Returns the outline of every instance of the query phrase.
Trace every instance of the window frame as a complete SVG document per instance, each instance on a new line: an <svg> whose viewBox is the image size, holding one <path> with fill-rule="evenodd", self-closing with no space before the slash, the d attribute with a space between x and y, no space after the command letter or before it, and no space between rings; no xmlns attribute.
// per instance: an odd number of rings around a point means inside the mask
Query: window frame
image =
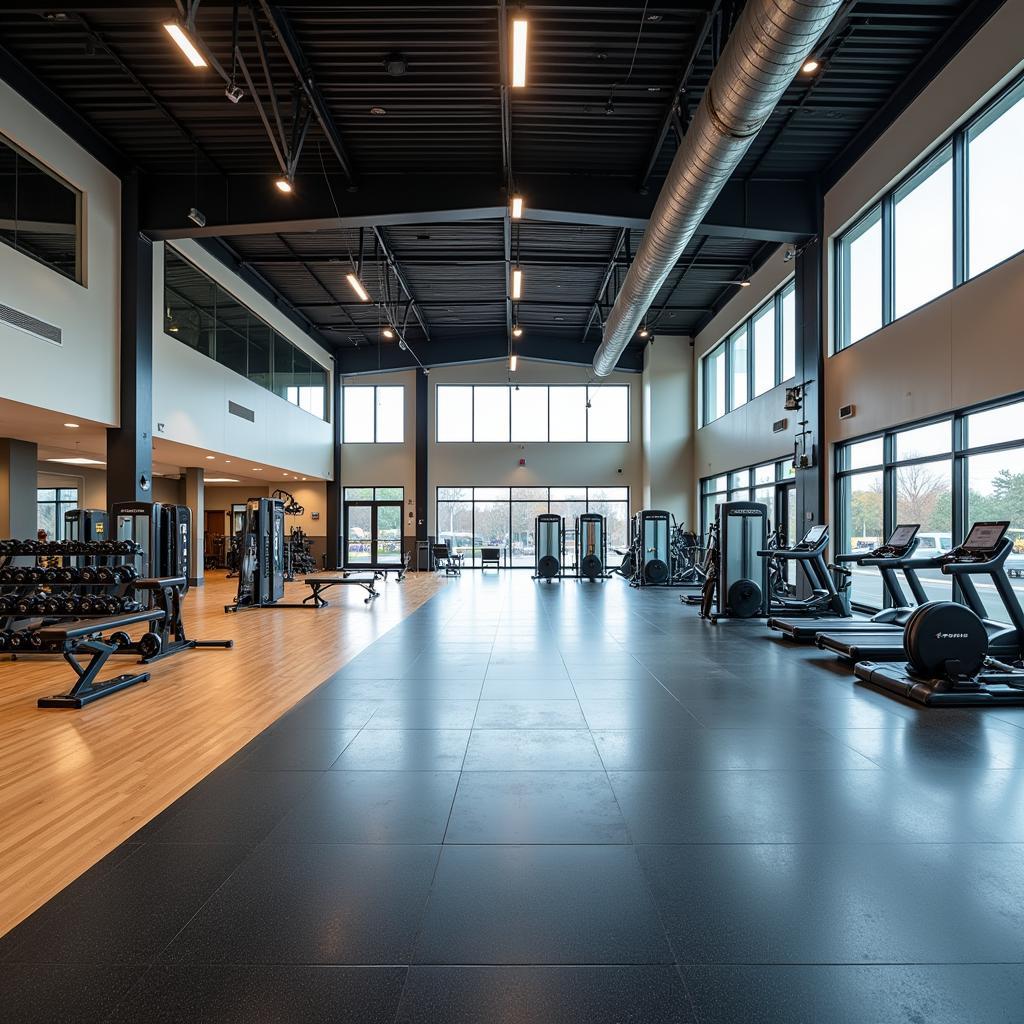
<svg viewBox="0 0 1024 1024"><path fill-rule="evenodd" d="M784 377L783 302L792 291L794 295L794 349L796 345L796 331L795 276L790 276L759 304L740 322L735 325L699 358L700 429L756 399L761 398L780 386L797 377L799 361L794 351L794 373ZM774 308L773 384L765 391L754 394L756 363L754 351L754 322L770 307ZM740 401L734 401L733 388L733 366L735 342L742 333L746 338L746 396ZM724 407L715 417L709 417L708 412L712 408L711 391L713 384L709 372L712 359L724 350Z"/></svg>
<svg viewBox="0 0 1024 1024"><path fill-rule="evenodd" d="M69 181L62 175L25 149L4 133L0 131L0 145L8 147L17 156L27 161L73 195L75 200L75 228L74 232L75 266L74 274L69 274L30 250L17 247L0 236L0 242L16 252L47 268L65 279L69 280L83 288L88 287L87 272L86 236L84 225L84 192ZM15 209L15 219L18 220L18 211Z"/></svg>
<svg viewBox="0 0 1024 1024"><path fill-rule="evenodd" d="M747 465L734 470L722 471L700 479L698 517L702 535L706 535L712 519L707 513L707 499L717 499L715 503L734 500L757 501L756 492L773 488L773 500L768 519L776 525L779 489L794 486L794 477L785 475L789 458L767 460ZM773 470L772 479L758 482L756 471L771 466ZM718 480L725 480L724 486L711 488L711 484ZM732 480L744 473L746 484L741 480Z"/></svg>
<svg viewBox="0 0 1024 1024"><path fill-rule="evenodd" d="M979 110L959 126L947 132L921 155L907 172L880 196L868 204L832 240L833 281L832 285L833 331L829 356L834 356L903 318L1024 253L1024 245L998 262L974 274L970 275L968 245L970 221L969 186L969 142L972 134L989 126L1018 103L1024 103L1024 75L1019 75ZM915 180L924 178L948 149L951 153L952 169L952 194L949 214L953 221L952 242L952 286L897 317L894 313L894 265L895 261L894 212L897 195L911 191ZM844 267L844 243L877 209L881 209L882 229L882 321L878 329L853 342L849 340L843 299L848 268Z"/></svg>
<svg viewBox="0 0 1024 1024"><path fill-rule="evenodd" d="M55 527L52 535L47 538L51 541L60 541L65 539L64 532L64 512L80 507L81 488L77 484L72 487L57 486L37 487L37 529L40 528L39 507L46 505L54 508L54 521ZM53 491L55 495L53 499L41 500L38 495L44 491ZM75 498L62 498L61 493L70 491L75 491Z"/></svg>
<svg viewBox="0 0 1024 1024"><path fill-rule="evenodd" d="M434 443L444 445L453 444L626 444L632 442L632 386L627 383L611 383L598 385L557 383L539 384L531 383L518 386L514 384L449 382L436 384L434 392ZM617 441L591 440L591 434L589 411L591 388L595 391L602 389L620 389L625 395L625 438ZM584 439L551 441L551 389L583 389L585 394L585 406ZM513 402L512 392L520 388L544 388L545 394L547 424L544 440L518 440L513 429ZM505 388L509 391L508 414L508 440L476 440L476 391L482 389ZM438 436L441 410L441 391L447 388L467 388L471 390L469 412L470 436L468 440L443 440Z"/></svg>
<svg viewBox="0 0 1024 1024"><path fill-rule="evenodd" d="M399 384L380 385L376 384L353 384L342 386L341 416L342 444L347 445L378 444L387 445L398 445L405 444L406 432L405 397L405 385ZM366 441L348 440L346 436L345 406L346 402L345 391L350 390L372 390L373 426L373 435L371 439ZM384 441L378 440L379 425L378 421L380 409L377 397L378 389L398 389L401 393L400 407L402 411L402 436L400 440L394 441Z"/></svg>

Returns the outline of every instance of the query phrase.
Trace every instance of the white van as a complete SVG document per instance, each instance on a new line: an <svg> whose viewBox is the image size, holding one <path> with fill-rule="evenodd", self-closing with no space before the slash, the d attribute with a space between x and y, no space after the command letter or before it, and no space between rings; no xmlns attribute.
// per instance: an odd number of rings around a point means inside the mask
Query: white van
<svg viewBox="0 0 1024 1024"><path fill-rule="evenodd" d="M919 532L917 536L918 544L914 557L931 557L946 552L952 548L952 536L948 533L931 532L927 533Z"/></svg>

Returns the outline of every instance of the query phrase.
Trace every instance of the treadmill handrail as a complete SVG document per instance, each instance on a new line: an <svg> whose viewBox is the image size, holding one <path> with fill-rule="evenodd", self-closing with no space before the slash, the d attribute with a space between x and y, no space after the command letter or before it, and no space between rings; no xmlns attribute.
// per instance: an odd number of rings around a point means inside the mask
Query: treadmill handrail
<svg viewBox="0 0 1024 1024"><path fill-rule="evenodd" d="M802 549L798 547L789 548L783 547L772 549L760 550L755 553L760 557L780 557L784 559L809 560L824 552L829 541L827 532L815 547Z"/></svg>
<svg viewBox="0 0 1024 1024"><path fill-rule="evenodd" d="M875 553L884 550L884 546L862 555L840 555L835 558L835 562L852 560L863 566L884 566L892 568L902 568L902 563L910 559L920 544L920 540L916 536L908 546L900 553L882 555Z"/></svg>

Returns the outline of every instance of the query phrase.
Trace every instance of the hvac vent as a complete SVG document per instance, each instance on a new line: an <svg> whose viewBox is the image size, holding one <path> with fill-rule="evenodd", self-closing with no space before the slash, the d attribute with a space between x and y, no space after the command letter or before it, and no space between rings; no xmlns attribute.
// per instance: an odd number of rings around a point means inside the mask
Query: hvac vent
<svg viewBox="0 0 1024 1024"><path fill-rule="evenodd" d="M229 413L250 422L255 422L255 411L229 400L228 405L228 409Z"/></svg>
<svg viewBox="0 0 1024 1024"><path fill-rule="evenodd" d="M62 329L30 315L0 303L0 321L10 326L55 345L62 346Z"/></svg>

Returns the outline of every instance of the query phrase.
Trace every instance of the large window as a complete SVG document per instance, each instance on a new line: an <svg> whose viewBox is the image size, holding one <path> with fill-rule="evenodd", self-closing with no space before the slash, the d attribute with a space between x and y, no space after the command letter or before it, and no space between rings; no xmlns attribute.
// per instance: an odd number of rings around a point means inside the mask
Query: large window
<svg viewBox="0 0 1024 1024"><path fill-rule="evenodd" d="M404 439L404 387L400 385L376 386L358 385L343 387L343 443L402 443Z"/></svg>
<svg viewBox="0 0 1024 1024"><path fill-rule="evenodd" d="M438 385L436 392L436 436L438 442L627 442L629 438L629 386L608 384L596 386L496 385Z"/></svg>
<svg viewBox="0 0 1024 1024"><path fill-rule="evenodd" d="M82 211L82 193L30 156L5 137L0 136L0 241L78 283L83 283L81 215Z"/></svg>
<svg viewBox="0 0 1024 1024"><path fill-rule="evenodd" d="M1024 191L1020 187L1020 169L1024 162L1024 84L1023 80L1008 90L967 126L955 132L913 172L875 205L838 239L836 247L836 350L841 350L962 283L1024 250Z"/></svg>
<svg viewBox="0 0 1024 1024"><path fill-rule="evenodd" d="M973 521L1009 519L1014 548L1006 564L1013 588L1024 601L1024 401L1015 401L950 417L840 446L837 450L837 550L852 551L873 547L900 522L920 523L918 558L940 553L960 542ZM881 608L883 595L876 569L854 569L853 600L866 608ZM936 570L923 570L919 574L929 599L949 599L954 592L951 578ZM988 615L1006 622L1008 616L993 585L981 578L976 586Z"/></svg>
<svg viewBox="0 0 1024 1024"><path fill-rule="evenodd" d="M778 291L747 320L706 354L701 360L702 400L702 426L707 424L793 377L796 372L795 286L791 281Z"/></svg>
<svg viewBox="0 0 1024 1024"><path fill-rule="evenodd" d="M747 467L722 475L701 479L701 530L705 532L715 520L717 505L725 501L757 501L767 505L770 524L778 528L787 541L795 530L795 503L793 499L793 469L790 460L781 460Z"/></svg>
<svg viewBox="0 0 1024 1024"><path fill-rule="evenodd" d="M164 332L290 403L321 419L326 418L328 371L301 349L277 332L251 310L169 246L164 246Z"/></svg>
<svg viewBox="0 0 1024 1024"><path fill-rule="evenodd" d="M38 488L37 493L37 528L45 530L50 541L57 541L65 539L64 526L64 515L66 511L78 508L78 496L79 492L77 488Z"/></svg>
<svg viewBox="0 0 1024 1024"><path fill-rule="evenodd" d="M624 549L628 543L629 521L629 493L626 487L582 487L439 487L437 491L436 539L440 543L447 543L455 553L464 554L467 565L479 565L481 548L494 546L504 550L508 565L519 567L532 567L535 561L534 534L536 516L551 513L565 517L567 533L567 557L571 561L574 544L575 517L584 512L600 513L606 517L610 565L615 563L614 549Z"/></svg>

